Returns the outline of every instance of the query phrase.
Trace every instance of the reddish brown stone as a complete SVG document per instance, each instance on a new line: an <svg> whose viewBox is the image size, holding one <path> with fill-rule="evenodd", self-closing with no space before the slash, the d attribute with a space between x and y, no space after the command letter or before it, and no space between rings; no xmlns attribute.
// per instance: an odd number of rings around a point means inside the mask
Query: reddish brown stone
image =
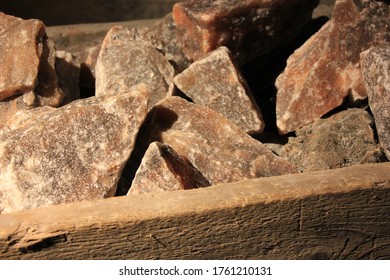
<svg viewBox="0 0 390 280"><path fill-rule="evenodd" d="M38 20L23 20L0 12L0 55L1 59L0 68L0 101L15 95L20 95L24 93L33 91L38 82L37 78L43 47L43 43L45 36L45 28L43 23Z"/></svg>
<svg viewBox="0 0 390 280"><path fill-rule="evenodd" d="M195 169L189 161L179 155L170 147L168 145L157 142L153 142L149 146L145 154L133 181L128 195L134 195L149 192L158 192L167 191L182 190L210 186L210 184L199 171Z"/></svg>
<svg viewBox="0 0 390 280"><path fill-rule="evenodd" d="M260 110L256 103L248 86L241 74L239 69L235 64L229 50L225 47L221 47L216 50L211 52L202 59L195 62L180 74L174 78L174 83L179 89L196 103L211 108L234 123L244 131L248 133L259 133L263 131L264 124Z"/></svg>
<svg viewBox="0 0 390 280"><path fill-rule="evenodd" d="M14 127L3 134L0 140L0 212L6 213L56 204L95 199L114 196L120 174L133 149L136 136L139 128L147 113L149 92L143 91L139 88L134 88L123 94L89 98L77 101L58 109L37 108L33 116L34 110L28 112L30 118L18 121L20 125Z"/></svg>
<svg viewBox="0 0 390 280"><path fill-rule="evenodd" d="M288 143L284 146L280 155L288 160L302 171L310 171L339 168L358 164L371 163L376 163L382 160L383 154L375 140L372 117L368 112L362 109L350 109L336 114L326 119L320 119L297 130L296 137L291 137Z"/></svg>
<svg viewBox="0 0 390 280"><path fill-rule="evenodd" d="M276 84L278 89L277 98L277 125L280 133L284 134L295 130L313 121L342 104L347 96L353 102L367 97L360 69L360 53L372 46L382 42L390 42L390 6L381 1L361 0L338 0L335 5L332 19L326 24L288 59L286 68L283 74L278 77Z"/></svg>
<svg viewBox="0 0 390 280"><path fill-rule="evenodd" d="M165 97L172 95L173 85L174 70L165 57L152 46L139 41L135 41L131 30L117 26L111 29L107 34L104 40L100 51L95 70L96 72L96 96L126 93L130 88L138 84L143 83L148 86L153 94L151 95L150 106L152 106Z"/></svg>
<svg viewBox="0 0 390 280"><path fill-rule="evenodd" d="M390 44L371 48L361 54L361 69L364 79L368 95L369 105L374 117L379 140L389 160L390 160Z"/></svg>
<svg viewBox="0 0 390 280"><path fill-rule="evenodd" d="M318 5L319 0L286 0L280 1L258 0L190 0L175 4L173 8L173 16L177 29L177 36L188 58L197 60L206 53L224 45L229 48L239 63L246 62L262 53L266 52L279 45L284 44L295 37L307 21L311 19L312 10Z"/></svg>
<svg viewBox="0 0 390 280"><path fill-rule="evenodd" d="M179 97L170 97L161 101L153 108L145 125L146 129L140 135L140 140L142 144L149 142L158 141L170 146L181 156L185 158L213 185L220 183L260 177L278 175L296 172L296 168L283 159L275 155L261 143L251 137L234 124L212 110L202 106L191 103Z"/></svg>
<svg viewBox="0 0 390 280"><path fill-rule="evenodd" d="M181 72L189 66L191 62L186 56L183 51L177 39L176 32L176 26L172 16L172 12L158 22L155 26L150 29L152 33L155 38L153 45L160 51L164 54L166 58L174 67L177 73Z"/></svg>

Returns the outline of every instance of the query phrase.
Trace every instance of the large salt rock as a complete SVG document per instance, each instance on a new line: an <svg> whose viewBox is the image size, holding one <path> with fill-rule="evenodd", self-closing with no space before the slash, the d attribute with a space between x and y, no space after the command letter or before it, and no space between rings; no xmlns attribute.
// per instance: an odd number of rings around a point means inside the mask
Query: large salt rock
<svg viewBox="0 0 390 280"><path fill-rule="evenodd" d="M174 69L160 52L151 45L142 42L134 40L134 35L131 30L118 26L114 26L107 34L104 39L95 68L96 80L96 96L126 93L131 87L141 83L147 84L153 93L150 98L150 106L152 106L165 97L172 95L173 89L173 85Z"/></svg>
<svg viewBox="0 0 390 280"><path fill-rule="evenodd" d="M389 160L390 160L390 45L384 45L382 46L374 47L362 53L361 54L362 61L361 62L361 68L365 83L368 95L369 105L374 117L379 140Z"/></svg>
<svg viewBox="0 0 390 280"><path fill-rule="evenodd" d="M199 171L195 169L189 161L176 153L172 148L167 145L156 142L152 142L149 146L143 158L140 166L133 181L128 195L134 195L149 192L158 192L167 191L182 190L210 186L210 184Z"/></svg>
<svg viewBox="0 0 390 280"><path fill-rule="evenodd" d="M335 6L332 19L326 24L288 59L286 68L283 74L278 77L276 84L278 91L276 109L278 130L283 134L293 131L317 119L342 104L347 96L353 102L366 98L367 96L360 69L360 53L374 45L385 42L390 42L390 6L381 1L363 0L337 0Z"/></svg>
<svg viewBox="0 0 390 280"><path fill-rule="evenodd" d="M185 70L174 78L175 85L186 95L192 99L195 103L211 108L225 117L234 123L247 133L262 133L264 124L260 110L256 103L248 86L235 63L229 51L226 47L221 47L216 50L211 52L203 58L193 63Z"/></svg>
<svg viewBox="0 0 390 280"><path fill-rule="evenodd" d="M280 45L285 44L297 35L305 23L311 19L312 11L318 4L319 0L284 0L280 1L258 0L219 0L215 1L205 0L190 0L175 4L173 8L173 18L176 25L178 38L187 57L196 61L206 53L224 45L229 48L239 63L243 63Z"/></svg>
<svg viewBox="0 0 390 280"><path fill-rule="evenodd" d="M147 113L149 92L138 87L123 94L89 98L74 102L58 109L51 109L47 112L46 107L34 109L44 111L30 116L27 123L20 121L21 125L3 134L0 140L0 212L6 213L56 204L110 197L115 194L117 183L121 172L132 151L138 130Z"/></svg>
<svg viewBox="0 0 390 280"><path fill-rule="evenodd" d="M38 20L23 20L0 12L0 55L1 59L0 68L0 101L4 99L27 92L33 91L39 81L37 79L39 66L43 49L43 43L45 36L45 28L43 23Z"/></svg>
<svg viewBox="0 0 390 280"><path fill-rule="evenodd" d="M251 137L230 121L214 111L203 106L191 103L179 97L169 97L158 103L152 110L145 124L146 128L141 135L140 142L144 143L156 141L169 145L181 156L185 158L213 185L220 183L260 177L278 175L297 172L296 168L282 158L276 156L261 143Z"/></svg>
<svg viewBox="0 0 390 280"><path fill-rule="evenodd" d="M372 163L381 162L383 155L379 146L376 142L373 129L373 120L370 114L366 111L362 109L349 109L336 114L326 119L320 119L297 130L296 137L291 137L288 142L283 148L281 155L295 165L302 171L309 171L329 169L345 167L357 164Z"/></svg>

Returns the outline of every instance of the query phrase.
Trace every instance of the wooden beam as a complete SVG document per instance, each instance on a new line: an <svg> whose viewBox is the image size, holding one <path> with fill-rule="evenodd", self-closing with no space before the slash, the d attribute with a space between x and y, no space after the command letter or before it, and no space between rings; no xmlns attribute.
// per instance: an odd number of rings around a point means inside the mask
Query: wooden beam
<svg viewBox="0 0 390 280"><path fill-rule="evenodd" d="M202 189L141 195L133 197L119 197L96 201L61 205L15 213L0 215L0 259L329 259L389 259L390 252L390 163L380 163L323 171L258 179L219 185Z"/></svg>

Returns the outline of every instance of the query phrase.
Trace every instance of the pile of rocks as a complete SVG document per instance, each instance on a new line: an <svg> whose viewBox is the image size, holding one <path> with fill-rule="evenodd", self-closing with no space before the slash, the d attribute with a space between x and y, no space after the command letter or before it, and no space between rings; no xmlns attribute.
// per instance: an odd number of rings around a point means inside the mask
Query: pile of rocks
<svg viewBox="0 0 390 280"><path fill-rule="evenodd" d="M390 46L390 6L383 1L361 0L336 0L332 18L290 56L282 74L270 81L277 85L275 95L267 96L246 76L245 67L256 60L295 46L303 31L312 23L312 12L319 0L268 1L260 0L230 1L189 0L175 4L173 12L151 27L127 28L118 25L110 29L103 40L88 44L79 52L55 51L53 44L46 34L44 24L38 20L24 20L0 13L0 56L3 62L0 66L0 113L3 121L0 125L0 212L4 213L63 203L110 197L116 195L198 188L217 184L261 177L332 168L390 159L390 80L389 76ZM277 129L272 129L272 118L261 101L266 98L272 103ZM80 98L80 87L87 84L96 92L91 98ZM265 72L268 65L259 63Z"/></svg>

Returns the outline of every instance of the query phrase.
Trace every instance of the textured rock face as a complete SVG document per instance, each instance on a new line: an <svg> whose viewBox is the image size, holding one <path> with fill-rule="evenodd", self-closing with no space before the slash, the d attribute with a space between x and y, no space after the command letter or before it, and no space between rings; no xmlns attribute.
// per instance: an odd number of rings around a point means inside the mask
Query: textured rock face
<svg viewBox="0 0 390 280"><path fill-rule="evenodd" d="M188 67L192 62L187 58L179 44L176 35L176 31L177 29L172 16L172 13L170 13L157 23L155 27L151 28L151 32L156 39L153 41L153 45L160 51L164 54L166 58L174 67L177 73L181 72Z"/></svg>
<svg viewBox="0 0 390 280"><path fill-rule="evenodd" d="M239 69L233 61L229 50L225 47L221 47L216 50L211 52L202 59L195 62L180 74L173 79L176 86L196 103L210 108L219 113L234 123L244 131L248 133L259 133L263 131L264 125L261 113L246 82L242 76Z"/></svg>
<svg viewBox="0 0 390 280"><path fill-rule="evenodd" d="M278 77L276 84L278 89L277 98L277 125L280 133L284 134L295 130L313 121L342 104L345 98L349 97L352 101L360 100L367 97L360 69L360 53L371 46L390 41L390 6L381 1L361 0L338 0L335 5L332 19L326 24L288 59L287 66L283 74Z"/></svg>
<svg viewBox="0 0 390 280"><path fill-rule="evenodd" d="M232 123L214 111L202 106L188 102L179 97L169 97L158 103L150 113L145 125L147 129L142 133L142 138L148 137L150 142L157 141L169 145L181 156L187 159L212 185L224 182L229 182L252 178L293 173L297 171L294 167L285 160L276 156L262 144L255 140Z"/></svg>
<svg viewBox="0 0 390 280"><path fill-rule="evenodd" d="M63 98L63 94L58 85L56 73L54 69L55 61L55 51L53 42L46 37L45 28L42 22L35 20L24 20L0 13L0 55L1 59L0 68L0 115L2 119L0 128L10 121L17 112L30 109L39 106L45 106L47 105L56 107L60 105Z"/></svg>
<svg viewBox="0 0 390 280"><path fill-rule="evenodd" d="M361 54L362 61L361 62L361 68L367 91L370 108L374 116L376 126L379 139L388 159L390 160L390 45L385 45L383 46L374 47L362 53Z"/></svg>
<svg viewBox="0 0 390 280"><path fill-rule="evenodd" d="M173 16L177 29L177 35L187 57L196 61L206 53L224 45L229 48L239 63L243 63L279 45L284 44L296 36L302 27L311 17L312 11L318 4L319 0L284 0L280 1L258 0L219 0L215 1L207 0L191 0L175 4L173 8Z"/></svg>
<svg viewBox="0 0 390 280"><path fill-rule="evenodd" d="M96 74L96 96L126 93L132 87L138 84L143 83L148 85L153 93L150 98L150 105L151 107L160 100L168 96L172 95L173 85L174 70L165 57L152 46L138 41L133 41L134 35L131 30L118 26L112 28L107 34L104 40L100 51L95 70Z"/></svg>
<svg viewBox="0 0 390 280"><path fill-rule="evenodd" d="M373 119L364 109L351 109L338 113L327 119L321 119L301 128L296 131L297 138L290 138L289 143L284 146L281 155L287 159L302 171L309 171L329 169L344 167L357 164L380 162L383 155L378 145L375 140L373 129Z"/></svg>
<svg viewBox="0 0 390 280"><path fill-rule="evenodd" d="M128 195L134 195L149 192L156 192L182 190L210 186L210 184L199 171L195 169L189 161L176 153L172 148L167 145L156 142L152 142L149 146L145 154L133 181Z"/></svg>
<svg viewBox="0 0 390 280"><path fill-rule="evenodd" d="M45 35L45 28L43 22L36 20L24 20L6 15L0 12L0 56L2 61L0 65L0 101L13 96L23 94L23 93L33 91L38 82L37 79L39 66L43 48L43 43Z"/></svg>
<svg viewBox="0 0 390 280"><path fill-rule="evenodd" d="M0 210L4 213L68 202L88 200L114 196L117 182L124 165L133 149L135 138L147 112L149 92L138 89L130 90L125 94L86 99L74 102L61 108L37 113L36 118L32 115L27 124L21 119L22 127L17 127L3 134L0 143ZM34 109L46 111L46 107Z"/></svg>

